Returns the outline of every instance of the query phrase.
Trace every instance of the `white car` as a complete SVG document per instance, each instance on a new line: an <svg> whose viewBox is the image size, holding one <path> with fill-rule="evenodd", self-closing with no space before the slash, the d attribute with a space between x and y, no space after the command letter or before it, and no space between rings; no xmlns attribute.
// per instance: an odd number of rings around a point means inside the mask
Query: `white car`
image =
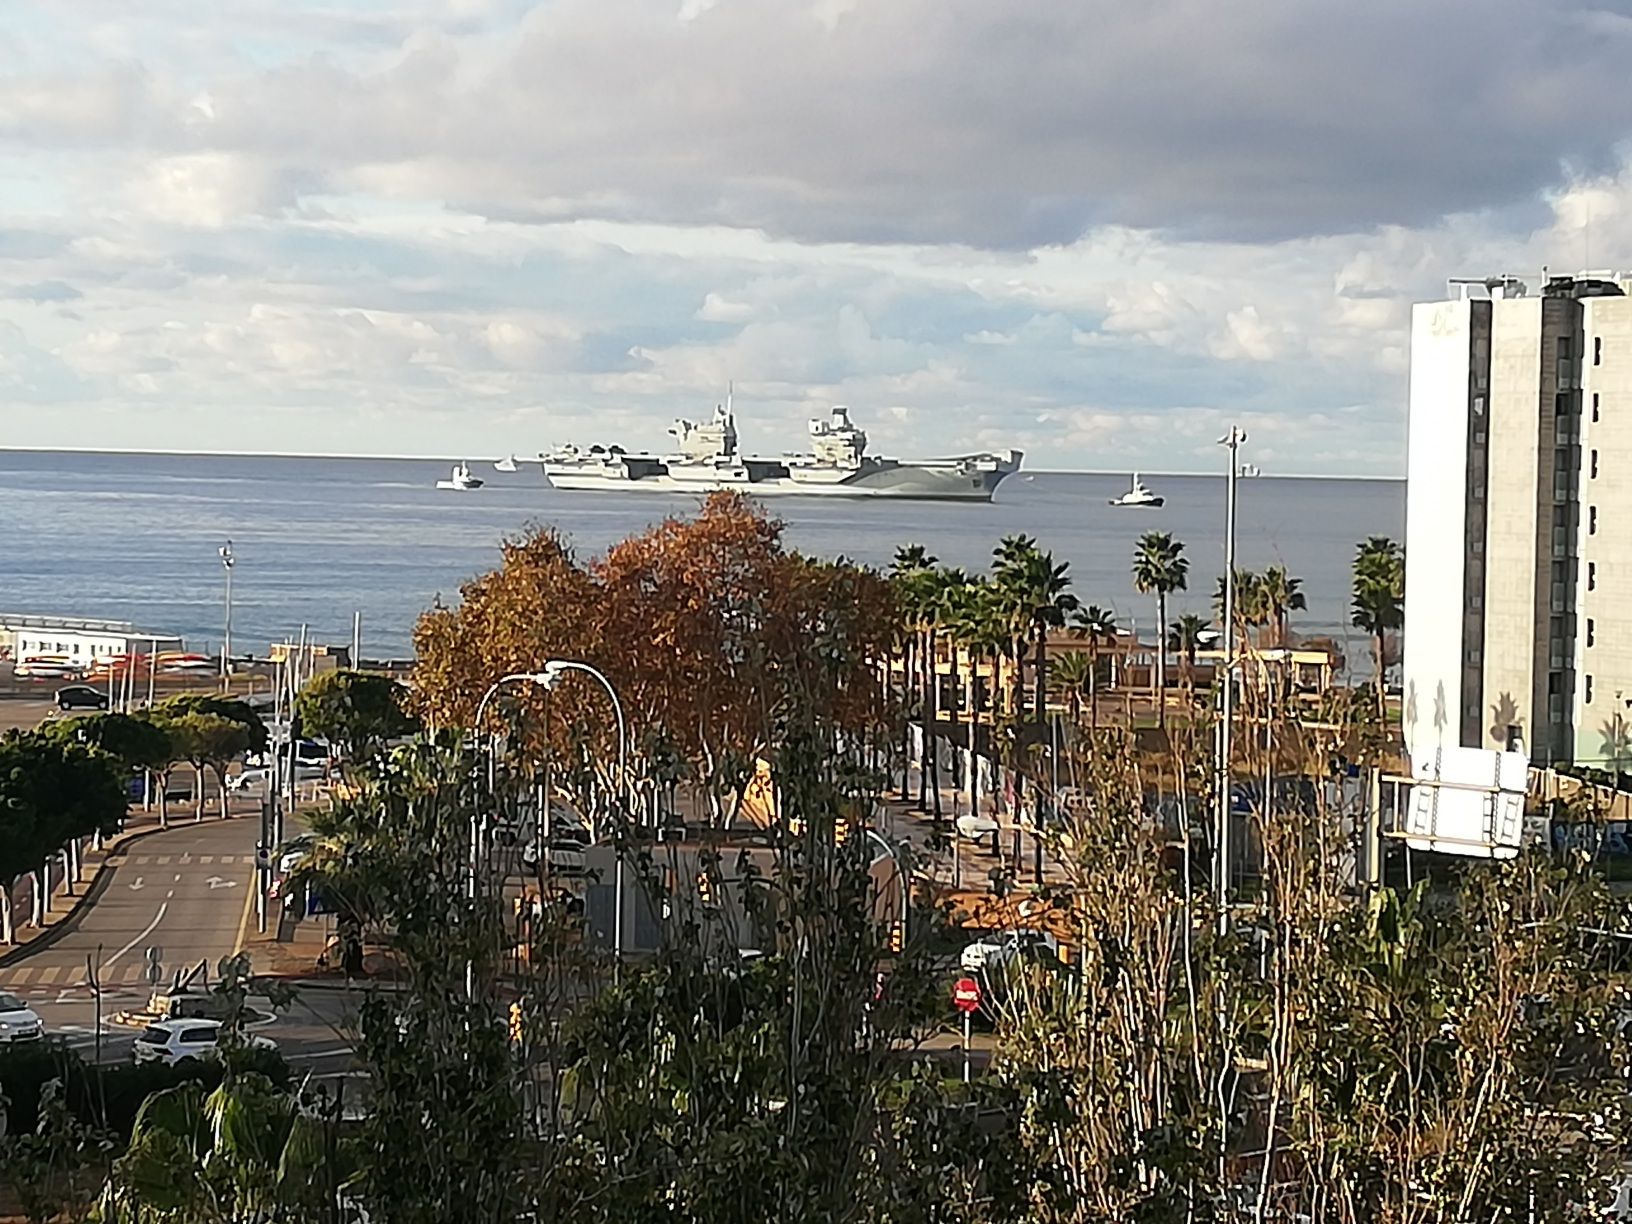
<svg viewBox="0 0 1632 1224"><path fill-rule="evenodd" d="M263 766L251 766L227 777L226 784L229 791L237 792L252 788L264 788L270 776L270 770ZM297 784L313 781L321 781L326 777L324 767L306 764L297 764L294 776Z"/></svg>
<svg viewBox="0 0 1632 1224"><path fill-rule="evenodd" d="M0 1045L9 1045L19 1042L40 1040L43 1036L43 1026L39 1016L14 995L0 992Z"/></svg>
<svg viewBox="0 0 1632 1224"><path fill-rule="evenodd" d="M991 817L965 814L958 816L955 823L958 835L968 840L978 841L988 838L999 830L999 823Z"/></svg>
<svg viewBox="0 0 1632 1224"><path fill-rule="evenodd" d="M1023 958L1058 961L1059 955L1059 942L1051 933L1033 930L1013 930L994 933L965 947L960 956L960 967L966 974L1003 968Z"/></svg>
<svg viewBox="0 0 1632 1224"><path fill-rule="evenodd" d="M219 1044L222 1026L220 1021L201 1019L177 1019L153 1022L134 1040L133 1057L136 1063L156 1062L173 1065L219 1057ZM245 1040L252 1048L275 1049L275 1043L263 1036L251 1035Z"/></svg>

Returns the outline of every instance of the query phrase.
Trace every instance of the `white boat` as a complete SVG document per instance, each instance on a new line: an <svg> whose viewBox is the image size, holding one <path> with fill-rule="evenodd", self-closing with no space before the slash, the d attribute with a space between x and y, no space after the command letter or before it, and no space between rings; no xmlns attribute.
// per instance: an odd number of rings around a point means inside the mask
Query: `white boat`
<svg viewBox="0 0 1632 1224"><path fill-rule="evenodd" d="M1261 476L1261 470L1258 466L1250 464L1244 464L1239 467L1238 474L1240 478L1255 478Z"/></svg>
<svg viewBox="0 0 1632 1224"><path fill-rule="evenodd" d="M494 463L495 470L502 473L514 473L518 471L517 461L514 455L510 455Z"/></svg>
<svg viewBox="0 0 1632 1224"><path fill-rule="evenodd" d="M1157 508L1163 506L1164 498L1153 493L1141 480L1138 473L1133 473L1130 491L1119 498L1110 499L1109 505L1121 507L1146 507Z"/></svg>
<svg viewBox="0 0 1632 1224"><path fill-rule="evenodd" d="M436 484L436 488L440 490L466 491L480 488L484 483L481 479L472 476L468 464L462 462L453 466L449 479L439 480Z"/></svg>

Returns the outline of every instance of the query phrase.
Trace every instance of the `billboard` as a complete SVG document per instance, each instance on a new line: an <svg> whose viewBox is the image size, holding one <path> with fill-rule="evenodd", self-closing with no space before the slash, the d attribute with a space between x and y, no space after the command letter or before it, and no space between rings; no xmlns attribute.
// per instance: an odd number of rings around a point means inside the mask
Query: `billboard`
<svg viewBox="0 0 1632 1224"><path fill-rule="evenodd" d="M1528 780L1528 759L1526 753L1463 747L1439 747L1412 755L1412 782L1400 832L1407 844L1416 849L1463 856L1495 858L1515 858L1523 839L1525 802Z"/></svg>

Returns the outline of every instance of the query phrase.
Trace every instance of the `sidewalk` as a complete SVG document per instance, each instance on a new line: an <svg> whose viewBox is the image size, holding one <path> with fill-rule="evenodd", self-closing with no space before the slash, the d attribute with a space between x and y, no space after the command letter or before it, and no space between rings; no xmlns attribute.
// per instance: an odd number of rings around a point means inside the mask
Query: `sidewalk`
<svg viewBox="0 0 1632 1224"><path fill-rule="evenodd" d="M105 840L101 850L86 849L81 856L82 879L65 887L60 877L60 857L52 862L50 907L41 926L32 923L33 898L31 885L26 877L17 885L12 898L15 942L0 945L0 969L18 962L33 952L54 942L69 930L74 919L102 893L109 875L103 869L123 854L129 845L154 834L188 828L195 824L191 810L170 811L167 827L161 827L157 809L150 812L133 809L127 814L124 830ZM205 821L222 820L219 813L206 814Z"/></svg>

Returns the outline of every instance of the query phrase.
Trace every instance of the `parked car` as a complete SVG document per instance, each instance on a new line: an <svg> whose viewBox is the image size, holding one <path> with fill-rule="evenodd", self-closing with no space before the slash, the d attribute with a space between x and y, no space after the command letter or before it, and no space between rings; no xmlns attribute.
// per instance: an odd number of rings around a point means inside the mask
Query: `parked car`
<svg viewBox="0 0 1632 1224"><path fill-rule="evenodd" d="M62 687L56 691L55 700L59 709L64 711L75 709L107 710L110 704L108 695L88 685L76 684Z"/></svg>
<svg viewBox="0 0 1632 1224"><path fill-rule="evenodd" d="M227 789L235 792L247 789L264 787L270 775L270 769L264 766L251 766L229 776L226 781ZM294 774L296 784L323 780L327 772L321 767L303 764L297 764Z"/></svg>
<svg viewBox="0 0 1632 1224"><path fill-rule="evenodd" d="M43 1027L40 1017L19 998L8 993L0 992L0 1045L10 1045L20 1042L40 1040L43 1036Z"/></svg>
<svg viewBox="0 0 1632 1224"><path fill-rule="evenodd" d="M960 956L960 967L966 974L1005 968L1024 959L1032 959L1045 962L1059 962L1059 942L1051 933L1033 930L1011 930L994 933L966 946Z"/></svg>
<svg viewBox="0 0 1632 1224"><path fill-rule="evenodd" d="M157 1062L167 1065L175 1065L218 1058L222 1025L220 1021L205 1019L169 1019L150 1024L135 1040L132 1056L137 1063ZM252 1048L275 1049L275 1044L270 1039L257 1035L250 1035L245 1039Z"/></svg>

